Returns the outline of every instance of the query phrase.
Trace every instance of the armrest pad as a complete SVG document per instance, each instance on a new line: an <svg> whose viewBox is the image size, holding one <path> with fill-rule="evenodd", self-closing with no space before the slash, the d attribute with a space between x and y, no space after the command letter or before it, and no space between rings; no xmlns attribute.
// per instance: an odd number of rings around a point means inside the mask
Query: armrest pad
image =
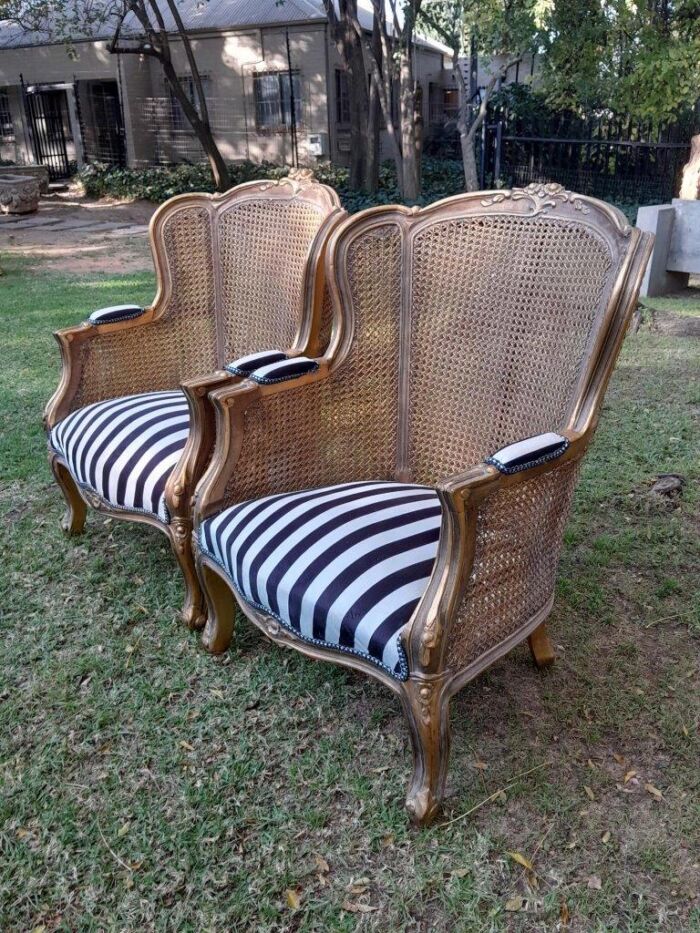
<svg viewBox="0 0 700 933"><path fill-rule="evenodd" d="M519 472L557 458L566 451L570 444L569 439L553 432L548 432L519 441L501 449L487 458L485 462L497 468L501 473L510 474Z"/></svg>
<svg viewBox="0 0 700 933"><path fill-rule="evenodd" d="M144 314L145 308L131 304L125 304L105 307L94 311L89 315L88 321L93 324L107 324L139 317Z"/></svg>
<svg viewBox="0 0 700 933"><path fill-rule="evenodd" d="M315 360L301 356L272 363L256 369L249 374L249 378L259 384L265 385L289 380L308 373L313 372L320 368Z"/></svg>
<svg viewBox="0 0 700 933"><path fill-rule="evenodd" d="M247 376L254 370L266 365L286 360L287 356L284 352L277 350L266 350L247 355L233 361L225 366L226 371L237 376Z"/></svg>

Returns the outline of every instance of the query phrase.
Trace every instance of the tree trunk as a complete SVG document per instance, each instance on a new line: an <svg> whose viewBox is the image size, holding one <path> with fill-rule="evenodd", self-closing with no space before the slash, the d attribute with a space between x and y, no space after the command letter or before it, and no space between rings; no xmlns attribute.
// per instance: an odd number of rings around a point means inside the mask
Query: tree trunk
<svg viewBox="0 0 700 933"><path fill-rule="evenodd" d="M357 17L356 0L344 0L340 5L343 50L347 68L350 111L351 122L350 127L351 143L350 186L357 191L364 188L367 169L367 157L369 145L368 130L369 101L363 53L361 42L352 25L352 16Z"/></svg>
<svg viewBox="0 0 700 933"><path fill-rule="evenodd" d="M465 183L465 191L469 192L479 190L480 184L476 161L475 144L476 133L465 132L460 132L460 141Z"/></svg>
<svg viewBox="0 0 700 933"><path fill-rule="evenodd" d="M379 183L381 105L375 82L369 81L369 104L367 126L368 145L365 166L365 175L363 190L370 195L377 192ZM373 30L371 42L372 50L378 61L381 61L381 40L375 19L373 26Z"/></svg>
<svg viewBox="0 0 700 933"><path fill-rule="evenodd" d="M190 100L184 89L170 60L160 59L166 79L179 103L187 120L196 134L209 163L216 189L220 192L227 190L230 186L230 178L228 169L215 141L208 120L202 120L197 110Z"/></svg>
<svg viewBox="0 0 700 933"><path fill-rule="evenodd" d="M206 123L201 125L199 129L195 126L195 131L207 157L212 174L215 186L218 192L223 192L227 190L231 187L231 181L229 171L225 161L214 139L210 126Z"/></svg>
<svg viewBox="0 0 700 933"><path fill-rule="evenodd" d="M399 81L401 109L401 140L402 174L401 193L404 200L415 201L420 197L420 156L416 116L416 98L409 53L402 50L400 62L400 77Z"/></svg>

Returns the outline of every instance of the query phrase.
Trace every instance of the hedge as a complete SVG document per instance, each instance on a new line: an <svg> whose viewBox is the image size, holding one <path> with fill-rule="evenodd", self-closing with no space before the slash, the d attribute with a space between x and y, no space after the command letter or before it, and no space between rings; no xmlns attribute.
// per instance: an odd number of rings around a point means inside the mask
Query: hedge
<svg viewBox="0 0 700 933"><path fill-rule="evenodd" d="M97 198L103 197L134 198L162 202L175 195L195 191L213 192L214 188L210 171L206 164L183 164L173 167L148 168L143 170L110 168L99 164L91 164L79 174L87 196ZM375 196L368 196L349 187L347 169L326 162L314 168L316 179L336 189L345 208L351 213L376 204L396 203L401 200L392 163L388 162L381 165L379 190ZM426 204L463 190L462 163L452 160L425 159L423 163L423 194L418 203ZM291 169L268 162L256 163L246 161L229 166L232 187L250 180L265 178L276 179L286 176Z"/></svg>
<svg viewBox="0 0 700 933"><path fill-rule="evenodd" d="M148 168L143 170L110 168L99 164L91 164L79 174L87 196L98 198L103 197L134 198L162 202L175 195L195 191L213 192L214 188L210 171L206 164L183 164L173 167ZM398 190L393 162L385 162L380 167L378 192L373 197L349 188L348 169L323 162L313 169L316 179L336 189L345 208L351 213L379 204L400 203L402 199ZM417 204L424 205L463 191L463 177L461 161L424 157L423 162L422 183L423 193ZM286 176L291 169L268 162L256 163L246 161L229 165L232 186L248 181L263 178L276 179ZM635 222L638 203L629 201L613 201L625 214L631 223Z"/></svg>

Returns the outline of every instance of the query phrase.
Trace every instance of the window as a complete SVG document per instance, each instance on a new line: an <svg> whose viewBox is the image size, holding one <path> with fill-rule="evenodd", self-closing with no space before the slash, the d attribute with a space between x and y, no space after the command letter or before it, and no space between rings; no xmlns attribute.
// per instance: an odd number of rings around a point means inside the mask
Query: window
<svg viewBox="0 0 700 933"><path fill-rule="evenodd" d="M181 104L173 92L172 88L169 88L171 117L171 123L173 130L191 130L190 124L185 115ZM200 111L200 105L197 97L193 78L189 75L180 75L179 80L189 100L193 105L199 114ZM209 98L209 92L210 80L208 76L200 74L200 78L205 99Z"/></svg>
<svg viewBox="0 0 700 933"><path fill-rule="evenodd" d="M293 89L295 118L296 126L300 125L302 116L301 85L300 75L292 72L292 80L290 89L289 71L254 75L254 89L256 120L256 125L259 130L284 130L291 127L291 93Z"/></svg>
<svg viewBox="0 0 700 933"><path fill-rule="evenodd" d="M336 112L336 120L338 124L349 124L351 120L348 76L347 72L340 69L336 69L335 74Z"/></svg>
<svg viewBox="0 0 700 933"><path fill-rule="evenodd" d="M12 114L10 109L9 92L4 89L0 89L0 140L4 142L13 142L15 138Z"/></svg>

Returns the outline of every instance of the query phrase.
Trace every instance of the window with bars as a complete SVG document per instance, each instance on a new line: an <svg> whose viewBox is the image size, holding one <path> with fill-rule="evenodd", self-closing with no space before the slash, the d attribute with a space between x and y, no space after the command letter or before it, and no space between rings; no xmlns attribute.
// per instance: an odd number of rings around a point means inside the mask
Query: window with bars
<svg viewBox="0 0 700 933"><path fill-rule="evenodd" d="M351 120L348 73L340 69L336 69L335 74L336 108L336 120L339 125L350 124Z"/></svg>
<svg viewBox="0 0 700 933"><path fill-rule="evenodd" d="M254 90L256 121L256 128L263 131L286 130L291 127L292 119L291 97L293 90L295 120L297 127L302 123L301 79L299 74L292 72L291 88L289 71L254 75Z"/></svg>
<svg viewBox="0 0 700 933"><path fill-rule="evenodd" d="M181 104L171 88L169 86L171 119L171 125L173 130L191 130L191 126L185 114ZM200 112L200 104L196 92L194 81L191 75L180 75L179 80L187 97L199 114ZM208 99L210 95L210 78L206 75L200 75L200 78L205 99Z"/></svg>
<svg viewBox="0 0 700 933"><path fill-rule="evenodd" d="M0 89L0 141L5 142L13 142L15 138L14 128L12 114L10 107L10 101L8 89Z"/></svg>

